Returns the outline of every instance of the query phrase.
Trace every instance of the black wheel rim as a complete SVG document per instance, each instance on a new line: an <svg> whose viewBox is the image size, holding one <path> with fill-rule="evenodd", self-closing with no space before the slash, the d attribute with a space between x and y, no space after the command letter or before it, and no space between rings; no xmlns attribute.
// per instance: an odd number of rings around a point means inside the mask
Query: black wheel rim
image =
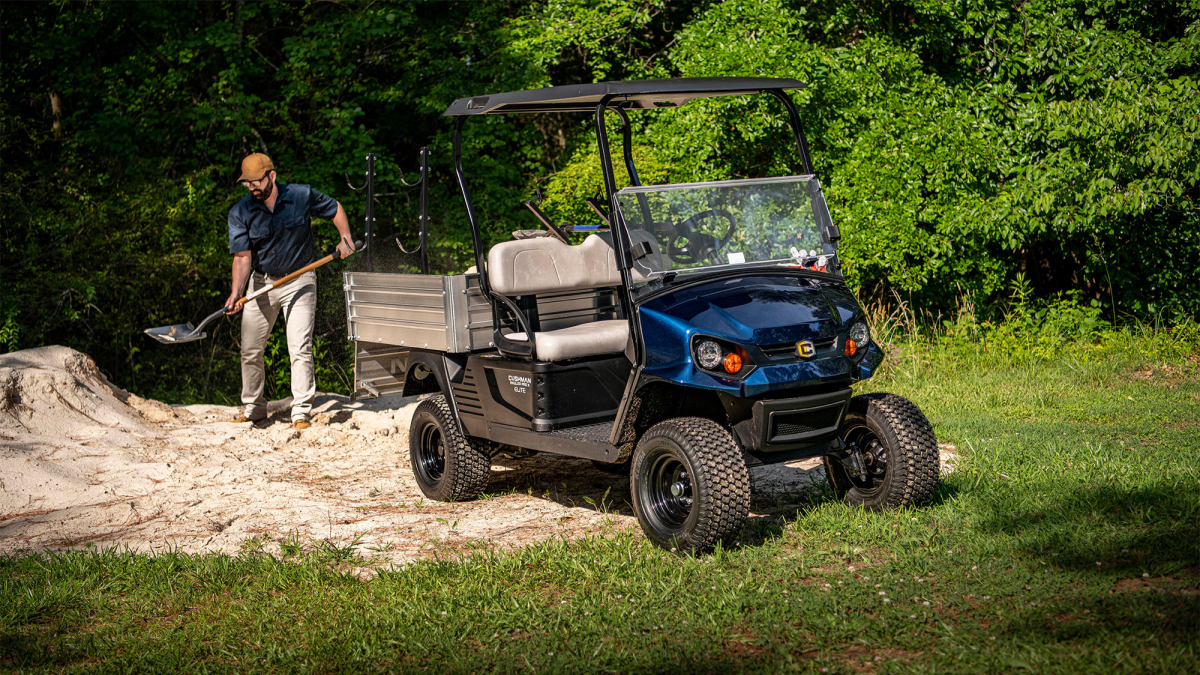
<svg viewBox="0 0 1200 675"><path fill-rule="evenodd" d="M646 516L655 529L667 536L681 532L696 507L693 492L692 473L685 460L673 448L659 447L644 462L643 479L638 482L638 495Z"/></svg>
<svg viewBox="0 0 1200 675"><path fill-rule="evenodd" d="M417 451L414 464L417 472L425 484L434 485L440 481L445 471L445 450L443 436L439 427L435 423L429 422L421 429Z"/></svg>
<svg viewBox="0 0 1200 675"><path fill-rule="evenodd" d="M851 448L859 452L863 462L866 473L860 477L847 474L853 486L863 492L873 492L881 489L888 472L888 463L889 457L887 447L874 431L864 424L859 424L847 429L842 440Z"/></svg>

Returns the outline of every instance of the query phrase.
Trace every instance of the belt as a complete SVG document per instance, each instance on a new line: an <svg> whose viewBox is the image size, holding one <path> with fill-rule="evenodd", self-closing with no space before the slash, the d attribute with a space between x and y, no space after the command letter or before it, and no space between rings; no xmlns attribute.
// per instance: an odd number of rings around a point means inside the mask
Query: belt
<svg viewBox="0 0 1200 675"><path fill-rule="evenodd" d="M262 271L257 270L253 270L253 274L257 280L269 283L287 276L288 273L277 275L272 275ZM292 281L299 280L302 276Z"/></svg>

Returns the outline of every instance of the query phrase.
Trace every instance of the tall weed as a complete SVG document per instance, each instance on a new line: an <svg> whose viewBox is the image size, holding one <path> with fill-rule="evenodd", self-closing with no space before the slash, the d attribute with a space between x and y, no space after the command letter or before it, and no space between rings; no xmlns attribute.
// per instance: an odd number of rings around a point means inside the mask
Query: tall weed
<svg viewBox="0 0 1200 675"><path fill-rule="evenodd" d="M889 354L878 374L884 381L901 373L907 377L918 377L925 368L952 369L990 369L1033 365L1058 360L1081 363L1117 358L1132 362L1157 364L1200 359L1200 324L1190 320L1173 325L1137 322L1116 326L1102 318L1102 306L1082 304L1074 294L1064 294L1048 300L1035 300L1019 276L1013 286L1010 302L995 319L981 319L973 295L962 293L953 316L918 315L905 300L895 295L895 304L876 302L864 307L875 340Z"/></svg>

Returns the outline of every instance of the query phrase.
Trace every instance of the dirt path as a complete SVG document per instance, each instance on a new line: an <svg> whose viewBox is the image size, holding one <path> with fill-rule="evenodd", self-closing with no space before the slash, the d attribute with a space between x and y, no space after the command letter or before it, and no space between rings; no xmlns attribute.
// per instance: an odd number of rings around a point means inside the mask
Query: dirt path
<svg viewBox="0 0 1200 675"><path fill-rule="evenodd" d="M284 541L312 545L325 540L343 547L357 538L359 551L379 563L403 562L484 542L501 547L516 547L558 536L575 537L638 527L628 502L629 478L605 474L584 461L544 456L521 459L496 458L485 498L451 505L424 500L407 467L408 426L417 400L392 397L356 403L337 395L318 395L312 429L295 432L285 420L287 401L274 403L266 427L230 423L236 408L206 405L177 407L138 398L110 385L86 355L58 346L0 355L0 552L118 545L140 551L236 552L249 545L277 552ZM755 518L772 521L793 511L824 473L811 461L752 469Z"/></svg>

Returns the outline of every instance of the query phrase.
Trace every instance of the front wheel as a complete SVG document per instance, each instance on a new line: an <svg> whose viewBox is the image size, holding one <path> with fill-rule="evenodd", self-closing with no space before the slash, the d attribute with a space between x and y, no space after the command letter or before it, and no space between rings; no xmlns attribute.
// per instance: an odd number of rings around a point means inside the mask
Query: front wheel
<svg viewBox="0 0 1200 675"><path fill-rule="evenodd" d="M853 398L838 434L845 445L859 452L864 463L865 475L855 476L835 458L825 456L824 463L828 479L834 491L848 503L862 506L869 510L887 510L910 506L922 506L930 500L938 482L940 462L936 440L930 423L916 405L904 398L893 394L868 394Z"/></svg>
<svg viewBox="0 0 1200 675"><path fill-rule="evenodd" d="M749 477L743 456L727 429L709 419L688 417L666 420L649 429L639 441L632 458L631 487L635 511L642 529L651 541L662 548L690 552L706 550L737 535L749 513L750 493Z"/></svg>
<svg viewBox="0 0 1200 675"><path fill-rule="evenodd" d="M422 401L415 410L410 427L410 458L414 476L423 494L428 498L439 501L459 501L473 498L487 486L490 470L490 455L484 442L462 435L459 431L445 397L438 395Z"/></svg>

